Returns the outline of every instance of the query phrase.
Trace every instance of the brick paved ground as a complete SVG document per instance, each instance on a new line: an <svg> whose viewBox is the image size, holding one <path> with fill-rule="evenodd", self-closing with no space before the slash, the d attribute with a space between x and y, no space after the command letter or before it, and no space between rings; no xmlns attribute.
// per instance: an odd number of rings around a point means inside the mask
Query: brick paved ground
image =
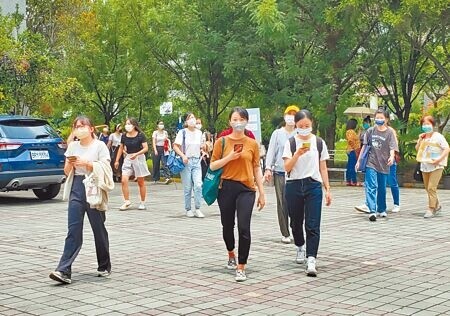
<svg viewBox="0 0 450 316"><path fill-rule="evenodd" d="M333 188L334 199L332 207L324 208L318 264L319 274L317 278L306 277L301 266L294 263L295 250L293 245L281 245L276 217L274 187L267 187L268 204L263 211L254 213L252 224L252 244L248 268L248 282L235 283L232 272L225 269L226 253L222 238L217 206L203 208L207 217L203 219L192 219L184 217L181 186L167 185L149 185L150 196L148 211L118 212L121 200L119 188L115 189L110 205L116 208L107 213L107 225L109 230L113 269L111 279L96 278L96 260L91 231L86 219L84 246L73 267L72 284L67 286L56 285L47 275L59 261L66 232L66 203L57 199L49 202L36 201L31 193L0 193L0 315L199 315L428 315L450 314L450 192L441 190L440 195L444 208L438 217L427 220L422 218L426 196L422 189L405 189L401 191L402 211L374 223L369 222L366 216L353 210L353 206L363 200L363 188ZM137 191L133 184L132 192L136 197Z"/></svg>

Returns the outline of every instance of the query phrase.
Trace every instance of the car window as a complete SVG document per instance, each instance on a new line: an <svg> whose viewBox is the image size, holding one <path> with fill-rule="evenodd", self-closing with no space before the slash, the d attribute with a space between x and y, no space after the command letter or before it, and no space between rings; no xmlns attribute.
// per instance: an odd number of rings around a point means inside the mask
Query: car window
<svg viewBox="0 0 450 316"><path fill-rule="evenodd" d="M60 136L51 127L46 121L38 120L14 120L0 121L0 134L2 137L16 139L40 139L53 138L57 138Z"/></svg>

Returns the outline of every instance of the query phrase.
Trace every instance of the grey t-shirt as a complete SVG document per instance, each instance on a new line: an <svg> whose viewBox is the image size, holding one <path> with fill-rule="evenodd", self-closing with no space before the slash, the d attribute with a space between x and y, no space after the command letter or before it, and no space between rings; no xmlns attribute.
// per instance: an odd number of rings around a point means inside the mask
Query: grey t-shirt
<svg viewBox="0 0 450 316"><path fill-rule="evenodd" d="M374 169L379 172L385 174L389 174L390 168L388 165L388 160L390 156L390 150L398 151L398 147L395 136L392 130L388 128L384 131L379 131L375 126L365 133L364 144L367 144L368 140L367 138L371 135L371 143L372 147L369 153L368 161L366 166Z"/></svg>

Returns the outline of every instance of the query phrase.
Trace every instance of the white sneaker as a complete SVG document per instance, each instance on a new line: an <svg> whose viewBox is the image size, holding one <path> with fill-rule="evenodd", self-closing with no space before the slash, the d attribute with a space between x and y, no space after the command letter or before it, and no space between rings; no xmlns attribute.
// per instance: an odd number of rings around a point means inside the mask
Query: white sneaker
<svg viewBox="0 0 450 316"><path fill-rule="evenodd" d="M382 212L380 213L376 213L379 214L380 217L385 218L387 217L387 213L386 212Z"/></svg>
<svg viewBox="0 0 450 316"><path fill-rule="evenodd" d="M355 206L355 209L358 211L365 213L370 213L370 211L366 204L363 204L359 206Z"/></svg>
<svg viewBox="0 0 450 316"><path fill-rule="evenodd" d="M238 270L236 270L235 279L238 283L239 282L245 281L247 278L245 272L245 270L236 269Z"/></svg>
<svg viewBox="0 0 450 316"><path fill-rule="evenodd" d="M103 271L97 271L97 276L100 277L106 277L106 278L110 276L111 275L111 271L105 270Z"/></svg>
<svg viewBox="0 0 450 316"><path fill-rule="evenodd" d="M296 263L300 264L304 264L306 259L306 248L304 244L303 246L299 247L297 247L297 251L296 260L295 258Z"/></svg>
<svg viewBox="0 0 450 316"><path fill-rule="evenodd" d="M400 212L400 206L398 205L394 205L393 210L392 208L392 213L396 213Z"/></svg>
<svg viewBox="0 0 450 316"><path fill-rule="evenodd" d="M316 259L313 257L308 257L307 260L307 265L305 273L306 271L307 276L315 277L317 276L316 263Z"/></svg>
<svg viewBox="0 0 450 316"><path fill-rule="evenodd" d="M282 243L289 244L291 243L291 238L289 237L282 236L281 241Z"/></svg>
<svg viewBox="0 0 450 316"><path fill-rule="evenodd" d="M146 202L140 202L139 207L138 205L138 210L146 210L147 209L145 203Z"/></svg>
<svg viewBox="0 0 450 316"><path fill-rule="evenodd" d="M194 212L191 210L187 210L186 212L186 216L190 218L195 217Z"/></svg>
<svg viewBox="0 0 450 316"><path fill-rule="evenodd" d="M206 216L199 210L201 209L196 209L193 213L195 217L199 218L203 218Z"/></svg>
<svg viewBox="0 0 450 316"><path fill-rule="evenodd" d="M430 210L427 210L425 214L424 213L424 218L431 218L435 216L434 212Z"/></svg>
<svg viewBox="0 0 450 316"><path fill-rule="evenodd" d="M124 201L124 202L119 208L120 211L124 211L129 209L131 206L132 205L130 201L128 200L126 201Z"/></svg>

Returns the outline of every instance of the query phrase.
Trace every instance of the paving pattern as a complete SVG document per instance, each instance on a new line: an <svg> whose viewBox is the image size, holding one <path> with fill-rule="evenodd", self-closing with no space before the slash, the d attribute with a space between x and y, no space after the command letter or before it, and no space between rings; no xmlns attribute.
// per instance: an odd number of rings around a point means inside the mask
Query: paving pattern
<svg viewBox="0 0 450 316"><path fill-rule="evenodd" d="M233 272L225 269L226 251L222 238L218 206L201 207L207 218L185 218L183 208L183 192L180 184L160 185L149 184L148 210L144 211L133 210L121 212L117 209L121 203L120 187L115 188L111 197L111 209L107 214L113 272L109 279L96 277L96 260L92 234L86 218L85 224L84 245L73 267L72 285L57 285L47 276L55 268L61 254L66 232L67 204L59 199L43 202L36 200L31 192L0 193L0 315L285 315L450 315L450 191L439 190L443 209L436 218L422 219L426 203L426 195L423 189L401 189L401 212L370 223L366 215L356 212L352 207L363 202L363 188L333 187L333 205L323 209L321 241L318 260L318 278L310 278L305 275L303 266L294 263L295 245L281 244L276 216L274 187L266 187L268 203L262 212L255 211L252 220L252 244L247 272L248 280L242 283L235 283ZM137 188L132 183L132 195L137 196ZM388 205L393 206L389 196Z"/></svg>

